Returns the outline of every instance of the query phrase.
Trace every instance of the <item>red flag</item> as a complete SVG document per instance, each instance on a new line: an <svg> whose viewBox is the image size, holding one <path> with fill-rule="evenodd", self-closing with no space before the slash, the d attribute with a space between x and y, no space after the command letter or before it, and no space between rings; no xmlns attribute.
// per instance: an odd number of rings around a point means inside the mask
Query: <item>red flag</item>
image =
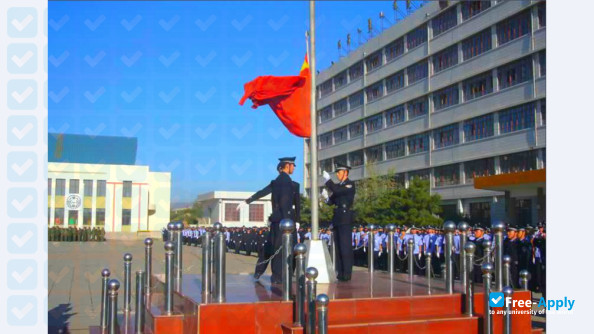
<svg viewBox="0 0 594 334"><path fill-rule="evenodd" d="M301 137L310 137L311 133L310 107L311 97L311 82L309 65L306 54L305 60L298 76L285 76L281 77L273 76L260 76L244 85L244 94L239 103L242 106L248 97L253 103L252 108L256 109L259 106L268 104L277 116L292 134Z"/></svg>

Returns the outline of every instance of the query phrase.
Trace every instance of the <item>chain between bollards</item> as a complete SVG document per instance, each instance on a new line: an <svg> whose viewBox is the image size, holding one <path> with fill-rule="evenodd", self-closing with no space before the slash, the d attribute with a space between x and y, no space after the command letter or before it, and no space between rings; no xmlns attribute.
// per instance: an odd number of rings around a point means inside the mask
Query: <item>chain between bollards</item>
<svg viewBox="0 0 594 334"><path fill-rule="evenodd" d="M173 274L174 266L174 252L175 246L173 242L169 241L164 243L165 255L165 305L164 309L167 314L172 314L173 308L173 282L175 278Z"/></svg>
<svg viewBox="0 0 594 334"><path fill-rule="evenodd" d="M102 282L101 307L100 322L100 326L103 333L107 330L108 320L108 312L109 304L108 287L110 272L108 268L103 269L101 274L102 276Z"/></svg>
<svg viewBox="0 0 594 334"><path fill-rule="evenodd" d="M318 325L318 334L328 334L328 311L329 297L325 294L321 294L316 297L316 309Z"/></svg>
<svg viewBox="0 0 594 334"><path fill-rule="evenodd" d="M293 272L292 268L293 264L292 251L292 234L295 230L295 226L294 222L290 219L284 219L280 221L279 228L282 234L282 295L283 301L289 301L291 297L292 293L292 276Z"/></svg>
<svg viewBox="0 0 594 334"><path fill-rule="evenodd" d="M296 263L296 276L297 290L295 296L294 311L293 315L294 315L293 321L294 325L298 326L305 327L305 310L304 310L306 294L305 280L306 258L307 248L305 244L299 243L294 248L294 252Z"/></svg>
<svg viewBox="0 0 594 334"><path fill-rule="evenodd" d="M317 269L313 267L306 268L305 276L307 280L306 285L307 316L307 324L305 334L316 334L316 307L315 303L316 295L316 279L318 275Z"/></svg>
<svg viewBox="0 0 594 334"><path fill-rule="evenodd" d="M467 264L464 266L465 270L461 275L461 277L463 276L467 282L465 286L465 314L473 317L474 309L474 287L472 274L474 266L473 264L474 258L474 254L476 249L476 245L471 242L465 243L464 251L465 257L461 259L461 263Z"/></svg>
<svg viewBox="0 0 594 334"><path fill-rule="evenodd" d="M493 265L487 262L482 265L481 268L483 275L483 280L484 294L483 298L484 302L484 313L483 334L493 334L493 325L490 304L491 280L491 276L493 272Z"/></svg>
<svg viewBox="0 0 594 334"><path fill-rule="evenodd" d="M374 231L377 227L373 224L369 224L368 243L367 251L368 259L368 272L371 273L374 271L374 260L375 238Z"/></svg>
<svg viewBox="0 0 594 334"><path fill-rule="evenodd" d="M135 333L140 334L144 333L144 323L145 299L145 295L143 291L145 287L145 272L141 270L136 272L136 289L135 322Z"/></svg>
<svg viewBox="0 0 594 334"><path fill-rule="evenodd" d="M202 284L201 288L202 296L202 303L208 303L211 293L212 271L210 257L211 259L211 244L212 240L210 231L206 231L202 236L202 274Z"/></svg>
<svg viewBox="0 0 594 334"><path fill-rule="evenodd" d="M221 223L218 222L214 224L215 235L214 238L214 259L215 281L214 283L215 287L213 298L218 303L224 303L226 300L226 249L225 238L222 227Z"/></svg>
<svg viewBox="0 0 594 334"><path fill-rule="evenodd" d="M151 286L152 266L152 253L153 239L151 238L147 238L144 240L145 248L145 267L146 279L144 293L146 294L150 294L151 290Z"/></svg>
<svg viewBox="0 0 594 334"><path fill-rule="evenodd" d="M108 284L109 305L108 330L108 334L116 334L119 332L119 328L117 320L117 306L118 292L120 285L119 281L115 279L111 279Z"/></svg>
<svg viewBox="0 0 594 334"><path fill-rule="evenodd" d="M126 313L131 311L131 270L132 254L128 253L125 253L123 258L124 260L124 305L123 309L125 313Z"/></svg>

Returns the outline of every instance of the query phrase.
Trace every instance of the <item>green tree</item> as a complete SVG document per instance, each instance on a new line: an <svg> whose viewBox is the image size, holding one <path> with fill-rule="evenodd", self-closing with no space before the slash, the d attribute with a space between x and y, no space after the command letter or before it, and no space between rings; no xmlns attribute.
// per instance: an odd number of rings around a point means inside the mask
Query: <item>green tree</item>
<svg viewBox="0 0 594 334"><path fill-rule="evenodd" d="M171 210L170 215L172 221L176 221L180 220L188 224L198 224L198 218L201 218L203 215L203 209L200 203L197 200L193 202L191 207L180 210Z"/></svg>
<svg viewBox="0 0 594 334"><path fill-rule="evenodd" d="M311 225L311 198L305 197L302 193L301 198L301 209L300 216L301 220L300 222L302 225L309 226ZM321 205L318 211L319 222L321 226L325 226L329 225L332 219L333 213L332 207L328 205L324 202L320 200Z"/></svg>

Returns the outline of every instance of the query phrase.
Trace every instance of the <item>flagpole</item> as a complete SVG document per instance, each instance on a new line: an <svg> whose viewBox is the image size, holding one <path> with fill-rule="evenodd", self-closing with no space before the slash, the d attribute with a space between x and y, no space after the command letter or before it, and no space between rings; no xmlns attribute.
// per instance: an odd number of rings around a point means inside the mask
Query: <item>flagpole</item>
<svg viewBox="0 0 594 334"><path fill-rule="evenodd" d="M311 81L311 99L310 108L311 126L310 149L310 172L311 180L310 184L311 214L312 240L318 240L318 210L319 206L318 201L318 183L317 178L318 174L317 147L317 128L316 105L316 73L315 40L315 0L310 0L309 6L310 8L310 50L309 61Z"/></svg>

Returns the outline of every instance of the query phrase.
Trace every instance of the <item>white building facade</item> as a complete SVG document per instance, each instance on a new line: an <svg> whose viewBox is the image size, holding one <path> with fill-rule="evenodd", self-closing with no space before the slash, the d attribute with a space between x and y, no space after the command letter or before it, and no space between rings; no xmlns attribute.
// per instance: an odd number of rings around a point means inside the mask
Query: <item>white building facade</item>
<svg viewBox="0 0 594 334"><path fill-rule="evenodd" d="M212 191L198 196L198 202L202 205L204 218L206 216L209 226L219 221L225 227L253 227L251 226L263 227L267 225L268 218L272 211L270 195L265 196L259 200L253 202L249 205L241 205L238 211L238 206L251 196L254 192L216 191Z"/></svg>

